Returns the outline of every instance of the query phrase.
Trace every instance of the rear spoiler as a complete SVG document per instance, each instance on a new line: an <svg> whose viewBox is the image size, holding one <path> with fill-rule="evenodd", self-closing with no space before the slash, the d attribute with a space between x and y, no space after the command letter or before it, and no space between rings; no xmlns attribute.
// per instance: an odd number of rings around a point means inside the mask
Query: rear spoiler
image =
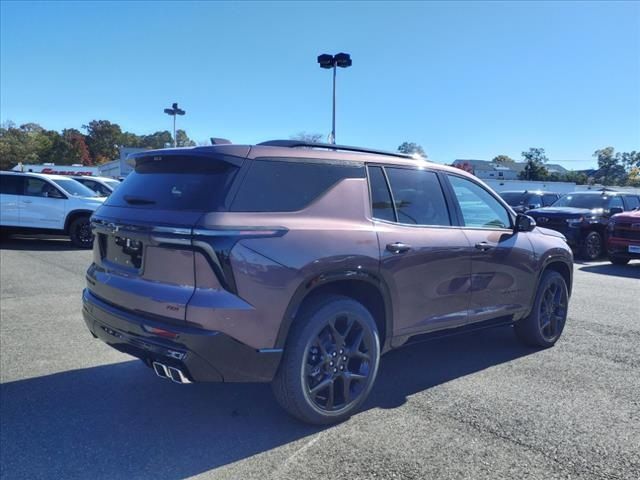
<svg viewBox="0 0 640 480"><path fill-rule="evenodd" d="M210 146L178 148L159 149L133 153L128 155L126 161L130 166L134 167L143 161L161 161L165 157L171 158L184 157L190 157L202 160L208 159L225 162L238 167L242 165L250 150L250 146L215 145L217 146ZM229 154L232 150L233 154Z"/></svg>

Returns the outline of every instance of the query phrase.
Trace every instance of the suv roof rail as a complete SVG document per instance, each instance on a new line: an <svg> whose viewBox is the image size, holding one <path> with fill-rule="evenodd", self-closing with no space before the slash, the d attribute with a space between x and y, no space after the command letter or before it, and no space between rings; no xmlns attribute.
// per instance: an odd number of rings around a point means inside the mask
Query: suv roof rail
<svg viewBox="0 0 640 480"><path fill-rule="evenodd" d="M408 159L416 159L414 156L398 152L391 152L387 151L351 146L302 141L300 140L271 140L257 144L263 146L271 146L293 148L304 147L346 151L367 153L392 156Z"/></svg>

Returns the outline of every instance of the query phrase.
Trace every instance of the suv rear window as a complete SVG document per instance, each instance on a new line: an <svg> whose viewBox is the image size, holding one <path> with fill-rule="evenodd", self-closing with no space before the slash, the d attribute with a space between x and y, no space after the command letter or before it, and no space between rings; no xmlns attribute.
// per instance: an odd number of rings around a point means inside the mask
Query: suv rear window
<svg viewBox="0 0 640 480"><path fill-rule="evenodd" d="M254 160L247 173L231 206L231 211L242 212L289 212L303 209L342 179L349 178L361 178L365 176L364 166L333 163L323 160L310 163L308 159L270 160Z"/></svg>
<svg viewBox="0 0 640 480"><path fill-rule="evenodd" d="M157 161L152 157L139 159L135 169L108 198L105 204L111 206L170 210L209 211L224 210L226 195L238 169L235 165L209 158L182 156L163 157Z"/></svg>

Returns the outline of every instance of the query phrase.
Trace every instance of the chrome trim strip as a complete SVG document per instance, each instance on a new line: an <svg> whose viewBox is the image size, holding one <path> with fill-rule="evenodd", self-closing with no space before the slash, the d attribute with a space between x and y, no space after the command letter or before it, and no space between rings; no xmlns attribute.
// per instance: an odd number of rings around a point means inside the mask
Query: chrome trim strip
<svg viewBox="0 0 640 480"><path fill-rule="evenodd" d="M234 226L230 227L218 227L214 229L198 228L193 230L193 236L208 236L210 237L225 236L260 235L260 234L267 235L273 235L289 231L285 227L277 226L272 227L268 226Z"/></svg>

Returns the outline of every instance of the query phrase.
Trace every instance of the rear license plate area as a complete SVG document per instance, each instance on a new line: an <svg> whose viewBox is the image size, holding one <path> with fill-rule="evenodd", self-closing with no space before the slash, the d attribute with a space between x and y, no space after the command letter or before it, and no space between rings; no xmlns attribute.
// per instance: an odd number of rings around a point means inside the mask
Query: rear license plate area
<svg viewBox="0 0 640 480"><path fill-rule="evenodd" d="M137 270L141 268L143 255L144 245L140 240L118 235L109 235L106 240L106 250L105 259L110 262L123 267Z"/></svg>

